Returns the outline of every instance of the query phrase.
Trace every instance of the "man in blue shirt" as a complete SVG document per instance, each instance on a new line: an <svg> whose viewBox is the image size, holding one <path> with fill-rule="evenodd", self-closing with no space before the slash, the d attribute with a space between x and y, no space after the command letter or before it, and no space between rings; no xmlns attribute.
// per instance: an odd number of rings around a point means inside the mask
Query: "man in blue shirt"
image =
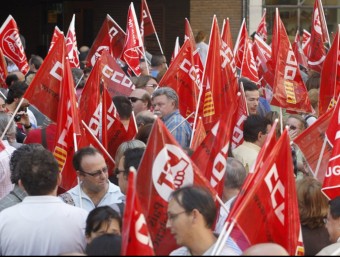
<svg viewBox="0 0 340 257"><path fill-rule="evenodd" d="M154 114L161 118L167 128L174 137L183 148L189 147L192 131L191 127L188 121L179 113L178 106L178 96L176 92L172 88L168 87L161 87L153 92L152 97L152 101L154 109Z"/></svg>

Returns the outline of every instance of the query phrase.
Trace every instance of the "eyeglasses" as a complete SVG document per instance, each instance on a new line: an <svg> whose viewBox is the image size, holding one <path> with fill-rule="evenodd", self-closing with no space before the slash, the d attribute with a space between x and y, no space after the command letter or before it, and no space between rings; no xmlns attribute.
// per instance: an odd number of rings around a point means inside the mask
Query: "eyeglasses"
<svg viewBox="0 0 340 257"><path fill-rule="evenodd" d="M129 97L129 100L134 103L139 100L143 101L143 99L135 97Z"/></svg>
<svg viewBox="0 0 340 257"><path fill-rule="evenodd" d="M119 170L117 167L114 171L114 172L117 177L120 173L124 173L126 171L124 170Z"/></svg>
<svg viewBox="0 0 340 257"><path fill-rule="evenodd" d="M187 213L187 211L184 211L174 214L169 213L167 214L168 218L169 221L173 221L180 215L184 213Z"/></svg>
<svg viewBox="0 0 340 257"><path fill-rule="evenodd" d="M99 177L103 172L104 174L108 172L108 167L106 166L107 167L103 167L102 169L89 173L91 172L87 172L80 170L79 171L90 176L95 177Z"/></svg>
<svg viewBox="0 0 340 257"><path fill-rule="evenodd" d="M155 88L159 85L155 84L146 84L146 87L151 87Z"/></svg>

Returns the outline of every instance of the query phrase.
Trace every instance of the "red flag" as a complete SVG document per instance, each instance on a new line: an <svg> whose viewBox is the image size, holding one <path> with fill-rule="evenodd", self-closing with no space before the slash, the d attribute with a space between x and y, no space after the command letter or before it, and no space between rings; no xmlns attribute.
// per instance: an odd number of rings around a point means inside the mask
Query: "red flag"
<svg viewBox="0 0 340 257"><path fill-rule="evenodd" d="M302 152L311 170L316 178L323 183L324 178L328 163L331 155L332 149L325 141L325 133L328 127L334 128L329 126L333 111L333 108L322 115L310 126L294 139L294 142L299 148ZM320 154L323 156L320 159ZM318 164L319 160L321 162Z"/></svg>
<svg viewBox="0 0 340 257"><path fill-rule="evenodd" d="M307 58L308 56L310 45L310 39L311 35L307 30L303 29L302 42L302 49L304 53L304 54Z"/></svg>
<svg viewBox="0 0 340 257"><path fill-rule="evenodd" d="M72 158L75 151L75 135L81 135L79 114L76 104L76 100L72 75L70 65L66 57L66 47L63 41L64 54L63 57L63 68L62 85L60 93L60 100L58 108L58 114L55 149L53 153L59 165L59 169L62 174L62 182L60 186L67 191L75 185L76 173L72 169Z"/></svg>
<svg viewBox="0 0 340 257"><path fill-rule="evenodd" d="M0 47L3 51L3 54L14 62L21 72L26 75L29 69L29 68L24 48L21 41L18 28L16 23L13 17L10 14L2 25L0 29Z"/></svg>
<svg viewBox="0 0 340 257"><path fill-rule="evenodd" d="M195 37L194 36L192 31L191 26L188 19L186 17L185 20L185 31L184 40L185 42L188 38L189 39L192 45L193 49L194 52L196 49Z"/></svg>
<svg viewBox="0 0 340 257"><path fill-rule="evenodd" d="M221 35L222 41L226 43L231 50L232 52L234 48L233 44L232 35L230 27L230 22L228 17L226 20L224 18L223 22L222 33Z"/></svg>
<svg viewBox="0 0 340 257"><path fill-rule="evenodd" d="M131 3L129 8L128 15L126 32L126 36L124 45L123 54L123 58L127 64L136 76L140 76L141 73L140 69L139 64L144 52L144 48L142 39L140 33L139 27L137 21L136 15L133 3Z"/></svg>
<svg viewBox="0 0 340 257"><path fill-rule="evenodd" d="M319 97L319 116L326 112L328 108L333 107L340 93L340 69L338 69L338 59L340 44L340 25L338 25L338 29L335 38L323 64L323 68L321 72L320 82Z"/></svg>
<svg viewBox="0 0 340 257"><path fill-rule="evenodd" d="M297 59L297 63L305 67L306 68L308 67L307 60L307 59L303 52L301 45L300 38L300 34L298 29L296 33L296 34L292 47L295 55Z"/></svg>
<svg viewBox="0 0 340 257"><path fill-rule="evenodd" d="M211 186L216 190L220 197L222 197L224 186L225 171L226 165L226 161L228 154L229 146L237 114L238 101L235 101L235 104L233 101L228 107L228 111L224 111L221 115L220 119L215 125L205 138L201 145L198 147L191 157L194 162L200 169L205 176L210 182Z"/></svg>
<svg viewBox="0 0 340 257"><path fill-rule="evenodd" d="M240 77L246 77L250 80L257 84L259 82L259 78L257 69L254 57L252 50L252 46L251 42L247 39L245 43L243 57L240 74Z"/></svg>
<svg viewBox="0 0 340 257"><path fill-rule="evenodd" d="M71 68L78 68L80 67L79 60L79 56L77 44L75 28L75 15L74 13L66 36L66 44L67 56L70 63Z"/></svg>
<svg viewBox="0 0 340 257"><path fill-rule="evenodd" d="M126 35L119 25L107 14L105 19L90 49L86 59L87 66L94 66L96 61L101 55L104 50L107 50L111 55L117 59L121 57L123 50L124 46L124 42Z"/></svg>
<svg viewBox="0 0 340 257"><path fill-rule="evenodd" d="M260 22L256 30L256 32L265 42L267 39L267 35L266 18L266 8L264 8L263 14Z"/></svg>
<svg viewBox="0 0 340 257"><path fill-rule="evenodd" d="M172 54L171 61L170 59L170 64L172 63L174 59L177 55L181 47L180 48L179 41L179 37L176 37L175 45L174 50Z"/></svg>
<svg viewBox="0 0 340 257"><path fill-rule="evenodd" d="M248 34L246 26L245 19L243 19L240 29L235 45L234 49L234 53L235 63L238 68L241 69L245 45L248 39Z"/></svg>
<svg viewBox="0 0 340 257"><path fill-rule="evenodd" d="M309 68L321 73L323 63L325 59L327 52L326 54L325 44L329 44L329 36L327 28L326 21L324 17L322 4L320 0L315 0L312 18L311 35L310 40L310 44L308 56L308 62Z"/></svg>
<svg viewBox="0 0 340 257"><path fill-rule="evenodd" d="M48 52L52 49L54 45L57 41L59 37L63 37L64 39L64 35L62 31L56 26L55 27L54 32L52 36L52 41L51 39L50 47Z"/></svg>
<svg viewBox="0 0 340 257"><path fill-rule="evenodd" d="M196 124L196 127L193 134L192 142L190 148L194 151L199 147L205 138L206 136L206 132L203 124L202 119L200 116Z"/></svg>
<svg viewBox="0 0 340 257"><path fill-rule="evenodd" d="M293 111L300 112L311 113L312 109L306 88L303 82L298 65L287 34L284 25L281 20L279 14L278 9L276 9L273 31L272 48L272 58L273 68L275 71L275 75L273 87L273 97L271 103L273 105L288 109Z"/></svg>
<svg viewBox="0 0 340 257"><path fill-rule="evenodd" d="M222 60L222 69L224 69L224 72L222 73L224 78L224 82L227 86L228 87L227 92L228 97L227 95L228 100L232 101L234 100L238 90L237 73L234 56L233 53L233 46L230 29L229 20L228 18L227 21L223 20L223 25L221 38L222 48L221 52Z"/></svg>
<svg viewBox="0 0 340 257"><path fill-rule="evenodd" d="M2 49L1 51L1 47L0 50L0 86L7 89L6 78L8 74L6 61Z"/></svg>
<svg viewBox="0 0 340 257"><path fill-rule="evenodd" d="M198 81L197 82L198 77L196 71L194 60L192 53L192 47L189 40L185 41L178 54L173 61L167 71L163 76L159 84L160 87L164 86L168 86L172 88L177 92L179 99L179 110L182 116L185 117L189 116L191 113L196 111L197 104L199 92ZM195 117L191 116L188 120L189 123L193 123Z"/></svg>
<svg viewBox="0 0 340 257"><path fill-rule="evenodd" d="M62 86L64 63L63 59L64 51L64 46L65 44L64 37L60 37L56 42L53 47L49 52L30 85L26 91L23 97L29 101L33 105L38 108L41 112L53 121L57 123L58 115L58 105L61 97L60 94L61 84Z"/></svg>
<svg viewBox="0 0 340 257"><path fill-rule="evenodd" d="M194 184L204 186L210 189L213 195L217 193L210 187L209 183L203 176L196 165L190 159L185 153L177 142L173 137L160 119L156 119L151 132L146 149L140 164L137 176L137 192L139 196L143 211L146 218L154 247L155 255L167 255L177 247L174 239L170 232L166 227L167 219L167 208L169 195L175 189L186 185L190 185Z"/></svg>
<svg viewBox="0 0 340 257"><path fill-rule="evenodd" d="M328 166L325 173L325 177L323 182L322 191L329 199L333 199L340 195L340 180L338 174L338 170L340 163L340 158L339 160L340 154L340 131L339 133L340 127L339 117L340 113L339 112L340 104L338 100L336 106L334 109L328 128L326 132L327 138L332 146L333 147L331 156L329 160Z"/></svg>
<svg viewBox="0 0 340 257"><path fill-rule="evenodd" d="M222 112L225 111L225 107L228 103L227 94L227 86L224 82L224 78L222 74L222 58L221 54L222 46L220 34L216 17L214 14L212 25L209 42L209 46L204 73L202 81L202 92L201 97L199 100L199 114L203 119L203 121L206 131L210 131L210 130L220 118Z"/></svg>
<svg viewBox="0 0 340 257"><path fill-rule="evenodd" d="M289 136L286 129L265 160L262 166L252 177L252 185L242 190L236 201L241 203L233 207L228 217L228 221L235 222L235 226L230 236L235 239L237 231L241 237L236 240L242 250L254 244L266 242L275 242L281 245L287 250L290 255L296 255L298 251L301 251L300 222L297 200ZM253 215L249 219L249 213Z"/></svg>
<svg viewBox="0 0 340 257"><path fill-rule="evenodd" d="M129 96L135 88L135 86L117 63L115 59L106 51L103 51L101 57L101 66L100 64L101 71L100 75L104 85L107 89L111 97L119 95Z"/></svg>
<svg viewBox="0 0 340 257"><path fill-rule="evenodd" d="M143 215L141 204L138 195L136 191L136 171L131 169L128 176L128 182L126 198L126 202L124 211L122 231L122 239L121 256L132 256L130 255L138 256L145 255L150 256L150 255L154 256L155 255L150 235L144 214Z"/></svg>
<svg viewBox="0 0 340 257"><path fill-rule="evenodd" d="M232 144L231 148L234 149L238 146L242 144L244 140L243 134L243 130L244 122L247 118L248 114L245 94L242 87L242 90L240 91L240 95L238 103L238 108L236 116L236 122L234 126L232 137L231 142L232 140Z"/></svg>
<svg viewBox="0 0 340 257"><path fill-rule="evenodd" d="M145 36L148 36L153 34L156 33L156 30L152 20L146 0L141 0L141 20L140 31L141 37L143 40Z"/></svg>

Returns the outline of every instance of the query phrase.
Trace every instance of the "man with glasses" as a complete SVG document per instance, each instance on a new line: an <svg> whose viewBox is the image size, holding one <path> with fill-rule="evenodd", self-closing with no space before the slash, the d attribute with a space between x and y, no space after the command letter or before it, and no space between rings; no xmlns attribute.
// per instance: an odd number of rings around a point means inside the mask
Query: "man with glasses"
<svg viewBox="0 0 340 257"><path fill-rule="evenodd" d="M168 218L167 225L175 239L177 244L183 246L171 252L170 255L211 255L218 237L213 233L213 227L217 213L215 202L210 192L206 188L190 185L192 186L185 186L175 190L171 193L167 211ZM220 255L238 255L235 251L225 244L224 245Z"/></svg>
<svg viewBox="0 0 340 257"><path fill-rule="evenodd" d="M101 206L108 205L120 212L121 212L121 205L123 202L125 197L118 186L112 183L108 179L108 169L104 158L98 150L92 147L80 148L74 155L73 160L73 166L77 173L79 180L79 184L63 194L59 195L66 203L75 205L84 209L90 211L96 207Z"/></svg>
<svg viewBox="0 0 340 257"><path fill-rule="evenodd" d="M132 109L135 115L136 116L139 112L143 111L150 110L151 106L151 97L149 93L149 92L144 89L137 88L130 93L129 100L130 100L132 105Z"/></svg>

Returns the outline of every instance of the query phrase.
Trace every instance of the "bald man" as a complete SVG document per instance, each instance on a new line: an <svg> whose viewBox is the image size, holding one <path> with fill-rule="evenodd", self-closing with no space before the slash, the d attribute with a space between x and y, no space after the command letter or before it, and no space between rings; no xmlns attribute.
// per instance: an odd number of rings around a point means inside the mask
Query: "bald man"
<svg viewBox="0 0 340 257"><path fill-rule="evenodd" d="M144 89L138 88L131 92L129 98L131 102L134 113L136 115L140 112L142 111L149 110L151 106L151 97L149 92Z"/></svg>
<svg viewBox="0 0 340 257"><path fill-rule="evenodd" d="M272 255L281 256L289 256L287 250L280 245L275 243L260 243L249 247L249 248L244 251L242 255L247 256L268 256Z"/></svg>

